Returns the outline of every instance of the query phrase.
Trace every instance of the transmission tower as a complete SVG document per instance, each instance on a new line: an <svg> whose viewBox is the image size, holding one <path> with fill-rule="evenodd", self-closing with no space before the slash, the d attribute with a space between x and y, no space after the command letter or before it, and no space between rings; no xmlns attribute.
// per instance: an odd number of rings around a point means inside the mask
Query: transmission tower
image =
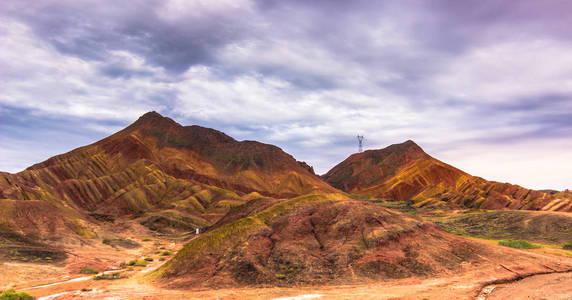
<svg viewBox="0 0 572 300"><path fill-rule="evenodd" d="M363 150L363 143L364 137L365 136L357 134L359 135L357 135L358 143L358 151L361 153Z"/></svg>

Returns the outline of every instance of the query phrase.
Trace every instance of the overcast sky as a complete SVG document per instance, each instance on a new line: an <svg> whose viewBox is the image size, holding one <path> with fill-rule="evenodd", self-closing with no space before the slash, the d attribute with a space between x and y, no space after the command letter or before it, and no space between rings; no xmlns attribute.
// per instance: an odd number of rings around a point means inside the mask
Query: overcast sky
<svg viewBox="0 0 572 300"><path fill-rule="evenodd" d="M145 112L154 110L185 125L197 124L221 130L239 140L256 140L276 145L323 173L357 150L356 133L365 135L365 149L375 149L412 139L434 157L486 179L515 183L531 188L572 189L572 1L423 1L249 1L245 0L103 1L40 1L4 0L0 6L0 171L16 172L51 156L96 141L128 125Z"/></svg>

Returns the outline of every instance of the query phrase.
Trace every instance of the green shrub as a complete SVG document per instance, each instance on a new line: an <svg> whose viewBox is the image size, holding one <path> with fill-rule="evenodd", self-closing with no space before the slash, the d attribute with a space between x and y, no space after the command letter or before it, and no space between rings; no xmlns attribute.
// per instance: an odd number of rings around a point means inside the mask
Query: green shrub
<svg viewBox="0 0 572 300"><path fill-rule="evenodd" d="M571 250L572 250L572 242L567 242L569 243L564 244L562 248L564 249Z"/></svg>
<svg viewBox="0 0 572 300"><path fill-rule="evenodd" d="M161 257L160 256L159 261L164 261L167 259L165 257Z"/></svg>
<svg viewBox="0 0 572 300"><path fill-rule="evenodd" d="M35 298L34 297L24 292L17 292L12 289L8 289L8 290L2 292L1 296L0 294L0 299L3 300L32 300Z"/></svg>
<svg viewBox="0 0 572 300"><path fill-rule="evenodd" d="M128 265L131 266L145 266L147 265L147 261L138 259L134 259L130 261L129 261Z"/></svg>
<svg viewBox="0 0 572 300"><path fill-rule="evenodd" d="M93 279L96 280L112 280L121 279L122 277L120 273L118 272L113 272L115 273L107 274L95 275Z"/></svg>
<svg viewBox="0 0 572 300"><path fill-rule="evenodd" d="M276 279L278 279L282 280L286 278L286 275L281 273L276 273L278 274L275 274Z"/></svg>
<svg viewBox="0 0 572 300"><path fill-rule="evenodd" d="M150 262L154 261L153 260L153 258L149 257L145 257L144 260Z"/></svg>
<svg viewBox="0 0 572 300"><path fill-rule="evenodd" d="M152 241L152 239L147 237L145 238L144 238L141 240L146 242L147 241Z"/></svg>
<svg viewBox="0 0 572 300"><path fill-rule="evenodd" d="M89 268L83 267L85 268L81 268L80 271L81 274L98 274L99 272L100 271Z"/></svg>
<svg viewBox="0 0 572 300"><path fill-rule="evenodd" d="M504 246L515 248L524 249L529 249L540 248L540 246L536 245L533 244L525 240L502 240L498 242L499 245Z"/></svg>
<svg viewBox="0 0 572 300"><path fill-rule="evenodd" d="M168 256L172 255L172 252L167 250L161 252L161 256Z"/></svg>

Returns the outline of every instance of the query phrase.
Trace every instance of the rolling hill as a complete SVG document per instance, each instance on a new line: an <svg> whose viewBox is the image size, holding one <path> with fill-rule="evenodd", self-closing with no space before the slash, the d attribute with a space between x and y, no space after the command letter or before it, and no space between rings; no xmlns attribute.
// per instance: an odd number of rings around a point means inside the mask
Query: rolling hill
<svg viewBox="0 0 572 300"><path fill-rule="evenodd" d="M523 273L555 270L569 265L560 266L558 260L546 260L510 249L486 244L450 234L430 222L374 204L349 198L341 193L332 194L318 193L283 200L267 199L256 199L233 209L210 230L190 242L172 259L160 268L147 276L152 281L167 288L265 286L320 285L353 284L414 277L419 278L436 277L467 272L476 268L497 272L500 264Z"/></svg>

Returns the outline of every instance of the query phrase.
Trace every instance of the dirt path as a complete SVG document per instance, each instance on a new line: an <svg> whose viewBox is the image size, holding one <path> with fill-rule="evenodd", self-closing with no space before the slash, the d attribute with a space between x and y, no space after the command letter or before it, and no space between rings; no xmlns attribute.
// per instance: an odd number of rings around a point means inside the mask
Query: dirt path
<svg viewBox="0 0 572 300"><path fill-rule="evenodd" d="M18 289L20 291L24 291L36 296L39 300L56 299L64 299L71 296L77 296L89 298L95 294L99 294L105 292L108 286L124 286L128 287L133 285L140 276L161 266L165 262L155 262L143 268L136 268L130 272L127 269L111 270L99 273L98 275L115 273L120 273L125 278L113 280L93 280L94 275L89 276L77 277L72 279Z"/></svg>
<svg viewBox="0 0 572 300"><path fill-rule="evenodd" d="M80 282L82 281L93 280L93 275L89 276L86 276L73 278L68 280L58 281L46 284L39 285L18 289L21 291L27 291L40 288L50 287L68 283ZM119 270L110 270L102 272L101 272L97 275L111 274L109 273L120 272L124 272L127 270L125 269L121 269Z"/></svg>
<svg viewBox="0 0 572 300"><path fill-rule="evenodd" d="M484 289L490 289L490 293L482 299L492 300L503 299L557 299L568 300L572 299L572 272L567 272L565 273L556 273L531 276L514 282L488 286Z"/></svg>
<svg viewBox="0 0 572 300"><path fill-rule="evenodd" d="M61 278L35 283L21 284L16 286L16 290L28 292L42 300L57 299L85 298L88 299L107 294L111 290L108 288L117 289L125 289L128 293L124 293L129 299L132 295L131 293L139 294L143 293L152 293L155 289L149 286L137 283L143 275L156 269L168 261L158 260L162 257L157 254L157 249L146 249L142 248L137 255L129 254L129 257L139 257L144 253L149 254L143 256L151 256L155 259L145 267L130 267L126 269L118 269L116 268L101 272L97 275L116 273L120 273L123 278L111 280L94 280L94 275L71 278ZM182 247L182 244L177 245L171 242L169 248L173 253Z"/></svg>
<svg viewBox="0 0 572 300"><path fill-rule="evenodd" d="M418 279L414 278L358 285L279 288L280 287L221 289L211 290L207 289L175 290L162 289L139 281L140 277L144 274L143 270L153 270L161 265L157 264L148 268L142 268L134 272L130 278L109 281L105 280L96 281L92 280L81 282L65 282L47 287L42 287L29 291L41 300L56 299L213 299L278 299L282 300L305 299L351 299L358 298L362 300L369 299L472 299L474 294L479 288L479 282L475 282L476 273L444 278L424 279ZM495 285L485 287L491 291L484 299L538 299L564 299L568 300L572 298L572 272L541 275L535 275L513 283Z"/></svg>

